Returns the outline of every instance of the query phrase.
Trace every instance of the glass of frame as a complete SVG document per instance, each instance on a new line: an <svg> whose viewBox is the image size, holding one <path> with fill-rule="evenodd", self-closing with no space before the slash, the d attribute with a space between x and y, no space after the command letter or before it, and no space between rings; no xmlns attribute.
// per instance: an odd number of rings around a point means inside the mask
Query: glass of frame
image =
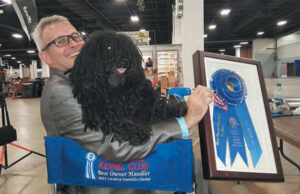
<svg viewBox="0 0 300 194"><path fill-rule="evenodd" d="M209 105L209 110L199 124L199 132L201 145L204 179L239 180L270 181L283 181L284 179L271 116L268 103L267 95L260 62L252 60L223 55L197 51L193 56L194 73L195 85L203 85L211 88L214 93L214 102Z"/></svg>

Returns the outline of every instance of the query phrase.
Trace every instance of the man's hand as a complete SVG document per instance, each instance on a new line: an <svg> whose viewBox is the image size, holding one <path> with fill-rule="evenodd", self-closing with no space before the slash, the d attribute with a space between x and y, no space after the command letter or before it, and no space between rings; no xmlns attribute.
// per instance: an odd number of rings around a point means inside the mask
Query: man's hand
<svg viewBox="0 0 300 194"><path fill-rule="evenodd" d="M211 89L208 88L200 85L198 85L194 90L187 101L188 111L187 115L185 116L185 120L187 125L189 129L198 124L208 110L208 106L213 100L213 95Z"/></svg>

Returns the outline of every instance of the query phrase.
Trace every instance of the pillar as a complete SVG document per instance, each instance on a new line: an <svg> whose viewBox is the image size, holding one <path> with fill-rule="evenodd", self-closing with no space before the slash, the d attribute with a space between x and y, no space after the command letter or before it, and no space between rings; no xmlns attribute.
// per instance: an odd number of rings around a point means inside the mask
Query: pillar
<svg viewBox="0 0 300 194"><path fill-rule="evenodd" d="M273 75L277 74L277 68L276 51L275 46L276 48L276 41L275 39L271 39L264 38L260 39L257 39L253 40L252 46L253 52L252 50L253 55L253 59L261 61L262 69L263 69L263 73L265 77L272 77L272 73Z"/></svg>
<svg viewBox="0 0 300 194"><path fill-rule="evenodd" d="M184 86L187 87L194 88L194 80L193 65L192 56L197 50L204 51L204 40L203 36L204 32L204 0L183 0L183 11L181 28L182 52L183 80Z"/></svg>
<svg viewBox="0 0 300 194"><path fill-rule="evenodd" d="M20 78L23 78L23 64L19 64Z"/></svg>
<svg viewBox="0 0 300 194"><path fill-rule="evenodd" d="M37 61L36 60L32 60L32 64L30 66L31 79L33 79L37 78Z"/></svg>
<svg viewBox="0 0 300 194"><path fill-rule="evenodd" d="M241 49L239 48L235 48L235 55L236 57L240 57L241 55Z"/></svg>
<svg viewBox="0 0 300 194"><path fill-rule="evenodd" d="M41 67L42 65L42 77L50 77L50 75L49 71L50 73L49 66L44 62L43 61Z"/></svg>

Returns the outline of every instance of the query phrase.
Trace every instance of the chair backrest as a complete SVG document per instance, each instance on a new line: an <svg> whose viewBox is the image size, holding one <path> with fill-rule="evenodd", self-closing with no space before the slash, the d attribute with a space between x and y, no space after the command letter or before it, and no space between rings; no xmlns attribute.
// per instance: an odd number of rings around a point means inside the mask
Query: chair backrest
<svg viewBox="0 0 300 194"><path fill-rule="evenodd" d="M115 163L107 161L80 147L75 141L61 137L45 137L47 162L48 179L48 183L53 184L79 185L83 186L100 187L133 188L137 189L177 191L188 192L192 192L193 176L193 163L192 140L175 140L169 143L163 144L157 144L156 151L145 158L141 160L123 163Z"/></svg>
<svg viewBox="0 0 300 194"><path fill-rule="evenodd" d="M168 96L176 96L179 100L184 101L184 96L192 95L191 94L191 89L189 88L184 88L174 87L176 88L172 88L168 89Z"/></svg>

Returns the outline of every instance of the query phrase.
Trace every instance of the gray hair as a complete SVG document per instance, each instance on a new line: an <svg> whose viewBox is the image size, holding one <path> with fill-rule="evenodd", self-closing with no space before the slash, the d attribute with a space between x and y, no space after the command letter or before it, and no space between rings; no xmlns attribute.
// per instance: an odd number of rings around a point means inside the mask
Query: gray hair
<svg viewBox="0 0 300 194"><path fill-rule="evenodd" d="M36 45L38 49L38 51L41 51L43 44L41 38L42 31L49 25L54 24L52 23L66 22L70 23L70 22L66 17L58 15L52 15L54 16L50 16L42 18L37 25L34 30L32 34L32 36Z"/></svg>

